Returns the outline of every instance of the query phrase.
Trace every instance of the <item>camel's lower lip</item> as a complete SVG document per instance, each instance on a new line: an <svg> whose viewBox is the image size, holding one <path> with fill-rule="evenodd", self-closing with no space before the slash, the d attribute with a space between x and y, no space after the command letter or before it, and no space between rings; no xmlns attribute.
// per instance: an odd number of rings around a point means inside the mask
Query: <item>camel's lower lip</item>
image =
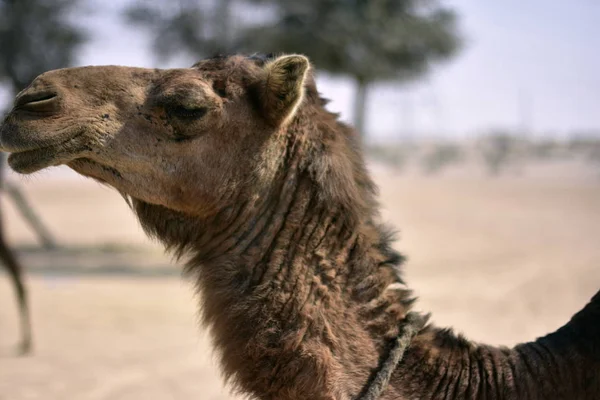
<svg viewBox="0 0 600 400"><path fill-rule="evenodd" d="M8 158L8 165L15 171L22 174L27 174L39 171L40 170L55 165L55 158L57 151L51 146L33 150L29 150L21 152L11 153Z"/></svg>
<svg viewBox="0 0 600 400"><path fill-rule="evenodd" d="M30 174L49 167L64 164L77 157L81 152L81 146L77 143L82 133L80 133L62 142L56 144L20 151L16 151L11 153L8 158L8 164L14 171L23 174Z"/></svg>

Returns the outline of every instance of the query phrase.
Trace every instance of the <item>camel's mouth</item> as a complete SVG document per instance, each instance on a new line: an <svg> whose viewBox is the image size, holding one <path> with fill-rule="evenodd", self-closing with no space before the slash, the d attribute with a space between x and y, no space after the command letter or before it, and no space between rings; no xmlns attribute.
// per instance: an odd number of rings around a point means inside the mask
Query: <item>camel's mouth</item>
<svg viewBox="0 0 600 400"><path fill-rule="evenodd" d="M61 102L61 98L55 90L31 90L17 96L14 107L0 125L0 151L9 153L8 162L11 168L15 171L22 174L29 174L45 168L66 163L81 154L86 152L88 148L82 125L66 118L58 112Z"/></svg>
<svg viewBox="0 0 600 400"><path fill-rule="evenodd" d="M8 162L11 168L15 171L22 174L29 174L51 166L57 165L54 156L56 152L52 147L44 147L39 149L23 151L21 152L11 153L8 158Z"/></svg>
<svg viewBox="0 0 600 400"><path fill-rule="evenodd" d="M79 156L86 148L82 141L83 132L80 132L63 141L49 145L45 144L36 147L36 143L31 143L26 150L7 150L11 153L8 158L8 164L14 171L23 174L30 174L49 167L65 164Z"/></svg>

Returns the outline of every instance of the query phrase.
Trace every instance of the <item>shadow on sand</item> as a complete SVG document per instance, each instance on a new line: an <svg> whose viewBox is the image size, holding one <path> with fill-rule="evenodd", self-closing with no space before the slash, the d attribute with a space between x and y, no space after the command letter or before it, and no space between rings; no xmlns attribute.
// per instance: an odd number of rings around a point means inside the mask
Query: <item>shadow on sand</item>
<svg viewBox="0 0 600 400"><path fill-rule="evenodd" d="M167 256L161 252L151 248L134 247L115 244L103 244L96 246L62 246L55 249L47 249L36 246L19 246L15 249L28 275L33 275L53 277L83 276L90 277L126 276L137 277L181 277L181 269Z"/></svg>

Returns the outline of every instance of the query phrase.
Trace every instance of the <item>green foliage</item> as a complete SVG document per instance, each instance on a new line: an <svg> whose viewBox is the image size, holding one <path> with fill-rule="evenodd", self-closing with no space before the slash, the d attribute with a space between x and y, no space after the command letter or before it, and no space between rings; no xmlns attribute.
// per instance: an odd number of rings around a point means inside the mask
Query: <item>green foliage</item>
<svg viewBox="0 0 600 400"><path fill-rule="evenodd" d="M11 91L15 93L23 89L38 75L48 70L69 66L73 60L75 49L85 41L85 34L67 19L77 4L77 0L0 0L0 82L8 83Z"/></svg>
<svg viewBox="0 0 600 400"><path fill-rule="evenodd" d="M370 83L379 80L412 78L426 72L432 61L443 60L453 55L459 47L455 13L432 0L318 0L296 1L272 0L267 2L278 8L277 17L265 25L247 29L242 47L250 51L257 51L266 48L275 52L298 52L308 55L319 68L335 74L347 74L359 81Z"/></svg>
<svg viewBox="0 0 600 400"><path fill-rule="evenodd" d="M272 52L299 53L307 55L319 69L335 74L349 75L357 82L357 90L354 106L354 125L359 132L364 134L365 113L369 85L377 81L388 80L408 80L417 78L428 71L434 62L448 59L456 53L460 46L461 41L458 34L456 14L435 0L309 0L303 1L261 0L277 8L277 17L267 24L247 28L240 47L248 51L259 51L265 48Z"/></svg>
<svg viewBox="0 0 600 400"><path fill-rule="evenodd" d="M165 60L182 53L190 54L197 58L208 57L220 53L226 54L234 51L233 34L234 26L231 19L233 0L216 0L211 2L190 0L192 1L167 2L153 1L138 1L126 11L125 16L127 21L145 28L149 31L152 37L154 51L161 59Z"/></svg>
<svg viewBox="0 0 600 400"><path fill-rule="evenodd" d="M182 51L200 58L219 53L241 52L250 53L299 53L307 55L319 69L335 74L344 74L355 78L359 88L355 104L355 125L362 132L367 95L367 86L376 81L413 79L427 72L433 63L450 58L457 52L461 42L458 34L456 14L437 0L216 0L211 1L181 0L175 5L156 1L139 1L125 14L129 21L149 29L153 37L154 49L159 57L167 59ZM259 7L267 17L257 21L258 13L252 7ZM251 12L255 18L240 17Z"/></svg>

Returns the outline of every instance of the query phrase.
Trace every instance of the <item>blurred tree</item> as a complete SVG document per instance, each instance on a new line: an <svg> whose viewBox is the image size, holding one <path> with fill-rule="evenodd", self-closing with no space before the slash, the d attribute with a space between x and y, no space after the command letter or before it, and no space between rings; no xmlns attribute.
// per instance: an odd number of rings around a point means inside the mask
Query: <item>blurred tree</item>
<svg viewBox="0 0 600 400"><path fill-rule="evenodd" d="M279 0L221 0L215 1L179 0L179 7L167 7L161 2L140 1L127 12L128 20L152 29L155 50L161 58L170 58L179 49L199 57L236 51L253 52L293 52L307 54L318 68L334 74L351 75L357 84L354 112L354 125L360 133L364 131L365 111L369 86L376 81L413 79L427 72L434 62L450 58L460 48L456 14L437 0L307 0L301 1ZM256 21L238 17L260 5L267 16ZM232 18L235 10L237 18Z"/></svg>
<svg viewBox="0 0 600 400"><path fill-rule="evenodd" d="M67 66L71 64L77 47L86 39L81 30L68 21L69 14L78 2L77 0L0 0L0 82L8 84L11 91L15 94L24 88L38 75L48 70Z"/></svg>
<svg viewBox="0 0 600 400"><path fill-rule="evenodd" d="M254 0L270 3L278 9L277 16L271 24L248 29L243 36L247 39L244 48L265 48L278 52L297 52L307 54L318 68L332 73L349 75L356 81L357 89L354 104L354 125L359 132L364 134L365 114L369 86L376 81L414 79L427 72L434 62L450 58L458 51L461 41L458 34L456 14L450 9L441 5L438 0L310 0L302 1L270 0Z"/></svg>
<svg viewBox="0 0 600 400"><path fill-rule="evenodd" d="M232 7L235 0L180 0L167 3L160 1L146 1L142 0L136 2L126 10L125 16L128 21L147 28L152 36L154 51L160 59L165 60L183 53L191 54L198 58L205 57L219 53L229 53L234 51L234 37L232 15Z"/></svg>
<svg viewBox="0 0 600 400"><path fill-rule="evenodd" d="M78 2L77 0L0 0L0 83L7 87L12 97L22 90L38 75L49 70L71 65L76 49L85 41L85 36L81 29L72 24L68 19ZM6 189L46 247L54 247L54 241L16 186L9 185ZM0 188L3 188L4 153L0 153Z"/></svg>

